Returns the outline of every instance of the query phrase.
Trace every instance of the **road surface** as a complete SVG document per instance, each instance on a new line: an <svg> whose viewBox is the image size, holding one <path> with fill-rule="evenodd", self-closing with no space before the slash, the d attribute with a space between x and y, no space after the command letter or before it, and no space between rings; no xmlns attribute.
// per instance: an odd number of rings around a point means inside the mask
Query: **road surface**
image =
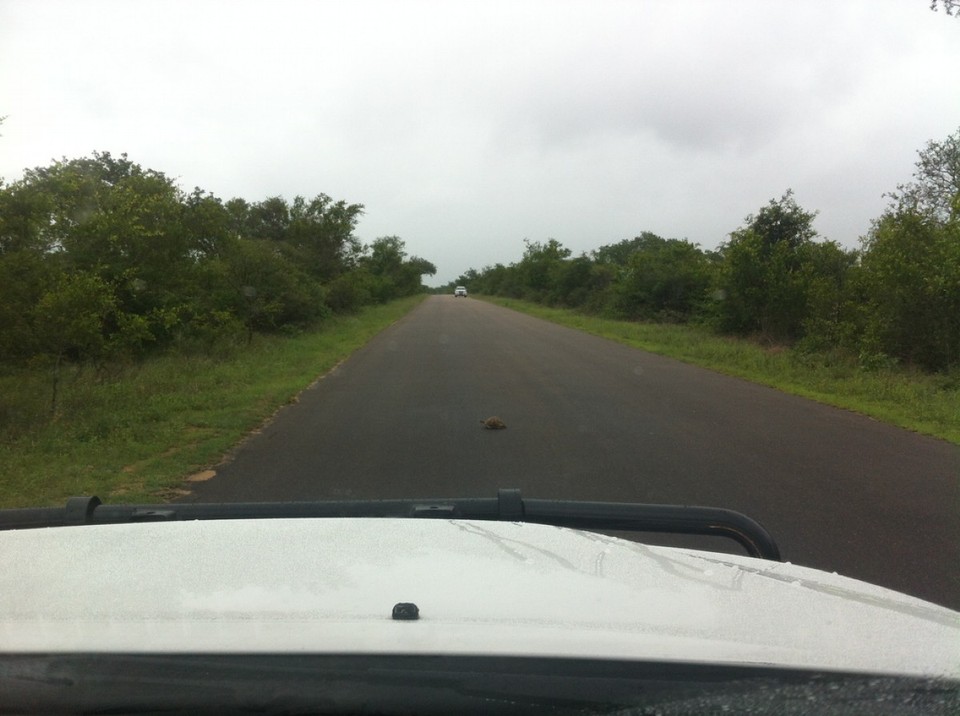
<svg viewBox="0 0 960 716"><path fill-rule="evenodd" d="M211 479L190 483L189 501L255 501L421 497L493 497L498 487L517 487L528 497L709 505L742 511L758 520L776 537L785 560L863 579L960 609L960 448L840 410L571 330L473 299L433 296L303 393L298 400L236 449ZM480 419L501 416L508 429L482 430Z"/></svg>

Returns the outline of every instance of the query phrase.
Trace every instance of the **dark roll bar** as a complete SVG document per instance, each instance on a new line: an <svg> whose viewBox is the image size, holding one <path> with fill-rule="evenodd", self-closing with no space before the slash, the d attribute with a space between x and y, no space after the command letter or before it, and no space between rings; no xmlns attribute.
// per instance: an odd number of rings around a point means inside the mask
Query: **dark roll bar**
<svg viewBox="0 0 960 716"><path fill-rule="evenodd" d="M94 496L69 498L65 507L54 507L0 510L0 530L104 524L196 520L295 518L430 518L525 522L588 530L622 531L717 536L735 540L753 557L780 561L779 549L771 536L759 523L739 512L711 507L608 502L568 501L522 498L518 489L499 489L497 498L421 499L401 499L346 501L166 504L144 505L129 504L107 505Z"/></svg>

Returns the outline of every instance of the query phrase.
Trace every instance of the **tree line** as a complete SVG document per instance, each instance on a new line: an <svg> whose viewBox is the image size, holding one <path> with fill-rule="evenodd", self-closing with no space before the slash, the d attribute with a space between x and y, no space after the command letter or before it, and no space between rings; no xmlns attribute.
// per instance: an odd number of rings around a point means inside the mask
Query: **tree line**
<svg viewBox="0 0 960 716"><path fill-rule="evenodd" d="M364 207L320 195L289 200L276 196L252 203L239 197L224 201L198 188L187 194L161 172L141 167L126 157L104 152L25 171L23 179L0 187L0 361L11 363L107 362L173 347L202 347L225 341L251 339L252 334L296 330L322 322L327 316L423 291L421 276L437 271L431 262L408 254L399 236L381 237L364 247L353 233Z"/></svg>
<svg viewBox="0 0 960 716"><path fill-rule="evenodd" d="M855 356L863 367L873 369L898 363L940 372L960 366L960 130L941 142L931 141L920 153L913 179L889 194L889 205L861 240L859 249L848 249L820 237L812 225L817 213L803 210L789 190L748 217L715 251L706 251L686 240L662 237L650 232L576 256L555 240L527 241L520 261L468 270L444 289L463 284L472 291L568 307L618 319L706 324L721 332L779 342L805 351Z"/></svg>

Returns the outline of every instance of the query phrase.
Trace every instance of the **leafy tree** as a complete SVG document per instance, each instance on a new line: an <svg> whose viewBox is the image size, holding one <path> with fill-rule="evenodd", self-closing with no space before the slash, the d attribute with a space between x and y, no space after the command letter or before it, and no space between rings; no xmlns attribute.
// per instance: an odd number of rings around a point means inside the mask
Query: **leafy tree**
<svg viewBox="0 0 960 716"><path fill-rule="evenodd" d="M942 6L945 12L949 16L955 16L960 17L960 0L931 0L930 5L930 10L937 11L939 6Z"/></svg>
<svg viewBox="0 0 960 716"><path fill-rule="evenodd" d="M722 261L718 277L720 301L718 308L721 329L743 333L757 332L776 339L791 340L801 336L803 322L806 317L809 271L804 270L808 247L816 233L812 225L815 213L806 212L795 201L789 189L779 200L772 200L756 214L747 217L745 226L732 233L729 242L721 247Z"/></svg>
<svg viewBox="0 0 960 716"><path fill-rule="evenodd" d="M220 311L226 311L240 319L247 330L248 338L256 331L272 332L287 326L305 326L323 317L326 312L323 292L319 284L311 280L307 273L283 255L279 248L270 242L242 239L232 239L224 245L220 258L215 263L210 279L219 286L219 298L211 308Z"/></svg>
<svg viewBox="0 0 960 716"><path fill-rule="evenodd" d="M0 254L0 360L12 361L28 359L41 351L39 337L34 329L35 307L43 297L55 288L60 272L57 262L37 251L20 250Z"/></svg>
<svg viewBox="0 0 960 716"><path fill-rule="evenodd" d="M405 250L405 242L397 236L387 236L376 239L368 248L368 252L363 261L364 266L374 275L387 276L397 273L406 255Z"/></svg>
<svg viewBox="0 0 960 716"><path fill-rule="evenodd" d="M519 297L522 293L517 276L517 270L515 265L506 266L500 262L493 266L486 266L479 272L472 268L458 278L453 285L466 285L472 292L513 297Z"/></svg>
<svg viewBox="0 0 960 716"><path fill-rule="evenodd" d="M286 234L286 241L301 254L304 265L311 274L323 280L331 279L354 267L361 252L360 242L352 235L363 211L363 204L348 204L344 201L335 202L326 194L320 194L309 201L300 196L295 197L289 212L289 223Z"/></svg>
<svg viewBox="0 0 960 716"><path fill-rule="evenodd" d="M52 382L51 413L56 413L62 364L65 358L77 363L104 358L107 351L106 322L115 309L115 303L110 287L97 276L83 273L70 273L61 275L54 285L42 295L32 312L31 321L40 355L50 358L54 367Z"/></svg>
<svg viewBox="0 0 960 716"><path fill-rule="evenodd" d="M561 269L562 261L570 256L571 251L554 239L550 239L545 243L531 241L524 239L525 249L522 259L517 266L517 277L528 297L534 300L541 300L547 297L557 272Z"/></svg>
<svg viewBox="0 0 960 716"><path fill-rule="evenodd" d="M632 239L623 240L615 244L602 246L593 252L593 257L597 263L609 264L624 268L633 254L663 239L654 233L645 230L639 236Z"/></svg>
<svg viewBox="0 0 960 716"><path fill-rule="evenodd" d="M308 325L325 317L331 306L344 310L422 290L421 276L437 270L427 259L406 256L402 241L393 237L375 243L372 255L366 257L353 232L364 207L319 194L309 200L297 195L291 204L276 195L254 204L238 197L225 203L198 188L187 196L163 173L144 168L124 156L104 152L25 171L23 180L0 188L0 359L23 361L39 356L56 356L57 362L99 360L172 344L183 346L239 335Z"/></svg>
<svg viewBox="0 0 960 716"><path fill-rule="evenodd" d="M334 311L339 313L354 311L362 306L375 302L373 296L376 280L367 270L358 268L335 278L326 285L326 304Z"/></svg>
<svg viewBox="0 0 960 716"><path fill-rule="evenodd" d="M650 231L644 231L639 236L601 247L592 253L595 263L592 272L590 307L594 311L609 314L620 318L654 320L658 319L687 320L702 301L708 279L710 263L699 248L685 240L665 239Z"/></svg>
<svg viewBox="0 0 960 716"><path fill-rule="evenodd" d="M101 357L106 346L105 322L115 309L115 301L109 286L97 276L84 273L64 273L40 298L33 312L33 329L44 352L58 359L68 355L79 360L91 359Z"/></svg>
<svg viewBox="0 0 960 716"><path fill-rule="evenodd" d="M418 257L407 258L404 241L395 235L377 238L368 248L368 254L360 259L360 268L368 273L371 279L368 283L370 292L374 300L382 302L398 297L411 295L423 290L421 276L425 274L433 275L437 270L432 263Z"/></svg>
<svg viewBox="0 0 960 716"><path fill-rule="evenodd" d="M470 287L470 284L474 283L481 275L476 269L470 268L465 273L460 275L451 285L450 288L454 288L459 285Z"/></svg>
<svg viewBox="0 0 960 716"><path fill-rule="evenodd" d="M861 313L859 282L859 252L845 249L833 241L820 242L811 242L805 247L803 263L806 282L807 306L802 329L805 350L827 351L838 348L848 351L857 350L859 317Z"/></svg>
<svg viewBox="0 0 960 716"><path fill-rule="evenodd" d="M960 134L959 130L941 142L930 141L919 154L912 182L899 186L890 206L865 238L859 278L863 301L861 316L863 351L866 355L883 355L910 362L932 370L945 369L960 363Z"/></svg>
<svg viewBox="0 0 960 716"><path fill-rule="evenodd" d="M200 290L193 273L198 258L184 222L185 208L183 193L161 173L144 169L123 155L117 158L108 153L95 153L92 158L56 161L50 166L26 171L22 180L2 194L0 203L16 210L6 214L2 231L6 248L27 248L40 254L48 263L69 274L95 277L108 287L116 307L114 324L105 331L132 336L119 328L149 322L154 333L135 332L148 342L161 339L184 302L190 302ZM140 316L144 321L134 321L133 316Z"/></svg>
<svg viewBox="0 0 960 716"><path fill-rule="evenodd" d="M959 129L941 142L931 141L920 151L912 182L899 186L897 190L890 194L892 201L891 212L917 212L929 215L941 221L945 221L960 214L960 133Z"/></svg>
<svg viewBox="0 0 960 716"><path fill-rule="evenodd" d="M645 231L641 236L610 247L604 247L594 255L616 261L616 278L611 290L612 309L619 316L630 318L656 318L687 321L702 302L711 279L711 265L705 254L695 245L684 240L665 239Z"/></svg>
<svg viewBox="0 0 960 716"><path fill-rule="evenodd" d="M189 250L194 259L204 259L218 256L222 247L232 234L232 217L226 206L215 196L196 188L193 193L186 197L184 204L183 221L184 230L188 236Z"/></svg>
<svg viewBox="0 0 960 716"><path fill-rule="evenodd" d="M418 256L411 256L406 263L412 276L416 276L419 284L419 277L426 275L435 275L437 271L436 266L431 262Z"/></svg>
<svg viewBox="0 0 960 716"><path fill-rule="evenodd" d="M585 305L585 309L589 312L604 315L618 315L615 306L615 293L620 275L619 268L609 263L603 263L593 262L590 271L589 291Z"/></svg>
<svg viewBox="0 0 960 716"><path fill-rule="evenodd" d="M48 226L48 218L52 210L52 201L50 196L21 182L8 187L0 193L0 255L25 250L46 253L53 249L49 233L45 230Z"/></svg>
<svg viewBox="0 0 960 716"><path fill-rule="evenodd" d="M928 214L907 210L888 213L877 222L864 242L862 269L866 301L864 348L867 354L883 354L916 364L931 370L945 369L960 363L960 220L955 217L943 223Z"/></svg>
<svg viewBox="0 0 960 716"><path fill-rule="evenodd" d="M552 267L551 274L551 289L548 297L550 302L571 307L582 306L588 301L593 276L592 271L593 261L585 255L576 257L564 259Z"/></svg>
<svg viewBox="0 0 960 716"><path fill-rule="evenodd" d="M247 237L253 235L249 228L251 207L247 201L241 198L233 198L225 203L224 207L228 215L228 222L229 232L234 238Z"/></svg>
<svg viewBox="0 0 960 716"><path fill-rule="evenodd" d="M244 228L246 229L245 236L249 238L279 242L285 240L290 223L290 208L284 198L276 196L264 200L249 207Z"/></svg>
<svg viewBox="0 0 960 716"><path fill-rule="evenodd" d="M178 272L178 264L190 263L190 249L182 223L183 197L172 181L159 172L143 169L122 155L118 160L108 153L95 153L92 158L56 162L50 167L27 170L22 181L4 198L23 207L17 222L20 227L30 225L17 233L44 252L61 254L66 264L80 270L96 271L107 283L117 283L135 274L156 286L169 282Z"/></svg>

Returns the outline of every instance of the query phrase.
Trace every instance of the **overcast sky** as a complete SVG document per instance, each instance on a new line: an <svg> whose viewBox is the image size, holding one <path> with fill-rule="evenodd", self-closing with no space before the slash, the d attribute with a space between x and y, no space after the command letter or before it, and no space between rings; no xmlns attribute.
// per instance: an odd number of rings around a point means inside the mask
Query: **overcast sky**
<svg viewBox="0 0 960 716"><path fill-rule="evenodd" d="M0 0L0 143L0 177L12 182L27 168L107 150L174 178L186 192L198 186L224 199L325 194L367 207L357 232L362 241L399 234L410 253L432 260L439 268L430 285L451 281L468 268L519 260L524 240L557 239L577 254L649 231L715 248L752 213L791 187L802 208L820 211L815 225L820 234L852 248L887 204L883 194L910 178L919 148L960 128L960 20L930 11L928 0L696 0L563 2L558 0L325 2Z"/></svg>

